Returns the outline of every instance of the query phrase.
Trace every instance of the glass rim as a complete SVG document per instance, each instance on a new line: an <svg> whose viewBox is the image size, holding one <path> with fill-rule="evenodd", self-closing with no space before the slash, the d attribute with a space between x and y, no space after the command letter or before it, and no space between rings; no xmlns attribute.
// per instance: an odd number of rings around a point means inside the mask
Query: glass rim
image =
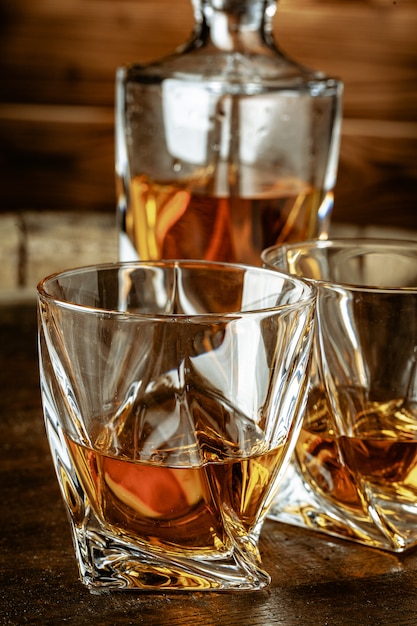
<svg viewBox="0 0 417 626"><path fill-rule="evenodd" d="M111 317L136 318L160 320L175 319L231 318L252 316L267 312L295 310L313 305L316 298L316 287L308 279L270 268L229 262L187 259L163 259L159 260L150 260L119 262L109 262L76 266L49 274L38 282L37 287L38 302L42 300L58 307L91 314L104 314ZM267 273L273 278L277 277L301 288L300 297L294 302L282 303L275 306L220 312L212 311L192 313L155 313L132 311L114 308L109 308L76 303L48 292L47 284L61 277L86 274L92 272L114 270L148 268L170 268L193 267L219 269L223 269L231 271L249 271L253 273Z"/></svg>
<svg viewBox="0 0 417 626"><path fill-rule="evenodd" d="M417 241L402 239L375 237L336 237L325 239L310 239L305 241L277 244L264 249L261 253L261 260L265 269L274 269L273 262L270 257L279 250L283 251L292 251L303 248L307 251L317 249L348 249L354 246L360 247L362 246L365 253L375 251L379 248L383 249L385 252L406 251L412 252L416 257L416 270L417 268ZM396 294L397 293L417 293L417 285L400 287L387 284L385 285L369 285L358 283L352 283L345 281L335 281L328 279L311 278L290 273L291 276L297 276L313 284L320 286L328 286L334 288L343 288L352 291ZM276 271L283 272L289 271L276 267Z"/></svg>

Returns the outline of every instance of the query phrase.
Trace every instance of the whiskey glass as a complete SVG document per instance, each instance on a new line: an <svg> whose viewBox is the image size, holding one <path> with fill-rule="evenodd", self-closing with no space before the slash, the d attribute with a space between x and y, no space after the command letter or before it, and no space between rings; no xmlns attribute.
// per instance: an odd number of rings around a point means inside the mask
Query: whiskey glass
<svg viewBox="0 0 417 626"><path fill-rule="evenodd" d="M305 404L314 321L315 289L303 280L260 268L185 260L181 261L101 265L69 270L46 278L38 285L40 374L45 425L58 479L70 521L81 580L94 593L110 589L191 590L260 589L269 583L269 575L262 569L258 543L261 526L293 449Z"/></svg>
<svg viewBox="0 0 417 626"><path fill-rule="evenodd" d="M417 544L417 243L395 240L359 239L316 241L271 248L262 253L264 266L274 267L309 279L318 288L317 323L309 397L301 431L292 460L271 511L274 519L394 552L403 552Z"/></svg>

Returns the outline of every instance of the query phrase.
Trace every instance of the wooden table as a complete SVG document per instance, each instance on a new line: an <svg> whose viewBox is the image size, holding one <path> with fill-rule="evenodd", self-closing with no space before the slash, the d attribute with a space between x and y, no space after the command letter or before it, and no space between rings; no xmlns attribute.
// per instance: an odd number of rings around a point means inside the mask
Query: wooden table
<svg viewBox="0 0 417 626"><path fill-rule="evenodd" d="M392 626L417 625L417 553L411 553L400 557L268 521L263 530L261 544L264 565L273 577L270 590L260 592L224 593L205 592L176 594L132 592L120 592L104 595L91 595L79 581L67 521L54 473L44 430L40 401L36 347L36 315L34 302L0 305L0 625L107 625L130 624L194 626L344 626Z"/></svg>

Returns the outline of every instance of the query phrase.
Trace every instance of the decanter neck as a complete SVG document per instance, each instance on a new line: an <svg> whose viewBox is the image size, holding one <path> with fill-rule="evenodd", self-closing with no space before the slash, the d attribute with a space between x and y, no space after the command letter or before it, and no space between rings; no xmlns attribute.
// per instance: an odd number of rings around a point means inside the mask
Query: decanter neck
<svg viewBox="0 0 417 626"><path fill-rule="evenodd" d="M272 44L272 19L276 10L277 0L192 0L197 30L200 36L206 43L209 39L214 46L223 50L235 50L245 48L256 48L260 45Z"/></svg>

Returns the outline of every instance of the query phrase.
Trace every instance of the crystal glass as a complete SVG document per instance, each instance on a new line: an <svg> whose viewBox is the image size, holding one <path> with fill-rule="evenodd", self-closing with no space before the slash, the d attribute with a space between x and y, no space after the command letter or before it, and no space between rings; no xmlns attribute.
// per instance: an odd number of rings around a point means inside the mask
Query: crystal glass
<svg viewBox="0 0 417 626"><path fill-rule="evenodd" d="M267 250L261 255L265 264L310 279L318 288L318 325L315 337L314 360L307 408L294 456L273 507L272 515L275 519L395 552L401 552L417 545L417 244L413 242L353 239L292 244Z"/></svg>
<svg viewBox="0 0 417 626"><path fill-rule="evenodd" d="M304 67L288 58L275 43L272 31L272 20L276 7L276 0L194 0L195 26L191 39L172 55L147 65L136 64L118 69L116 109L116 169L121 261L172 258L192 258L259 264L261 250L277 243L326 236L332 209L339 148L342 89L340 81Z"/></svg>
<svg viewBox="0 0 417 626"><path fill-rule="evenodd" d="M262 569L258 546L260 529L296 441L306 398L316 290L303 280L260 268L191 261L174 261L95 266L71 270L47 278L39 284L39 339L41 387L46 429L61 491L68 512L81 579L93 592L108 589L194 590L217 589L260 589L269 583L269 575Z"/></svg>

